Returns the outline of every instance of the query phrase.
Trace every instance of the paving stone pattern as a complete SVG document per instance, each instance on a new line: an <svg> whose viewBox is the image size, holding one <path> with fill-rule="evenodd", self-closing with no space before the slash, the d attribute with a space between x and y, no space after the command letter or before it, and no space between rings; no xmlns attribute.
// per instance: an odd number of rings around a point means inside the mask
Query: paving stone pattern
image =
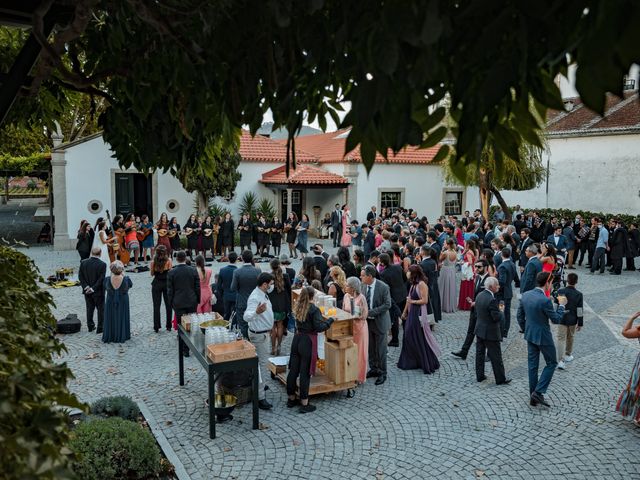
<svg viewBox="0 0 640 480"><path fill-rule="evenodd" d="M515 327L504 347L508 376L515 378L510 386L495 386L492 375L482 384L475 383L473 354L465 362L451 356L449 352L458 349L466 331L468 313L445 314L435 333L443 349L440 371L431 375L396 369L399 349L389 348L389 380L381 387L368 382L349 400L342 392L312 399L318 411L304 415L286 407L285 386L268 378L267 398L275 405L273 411L261 413L262 430L252 431L250 406L236 408L232 422L218 426L218 439L209 440L206 406L206 376L195 358L186 359L186 385L179 388L176 333L153 333L150 279L149 273L130 274L134 285L131 294L132 339L123 345L102 344L99 337L86 331L84 304L79 288L50 290L57 304L56 317L76 312L83 321L83 332L63 338L69 352L59 360L68 362L76 377L69 387L87 403L102 396L123 394L144 400L193 479L327 479L348 478L381 479L452 478L529 479L640 478L640 460L636 454L640 430L615 412L615 402L628 377L639 348L637 342L620 338L619 331L627 315L640 308L640 273L624 272L623 276L589 275L580 267L580 287L588 304L585 329L576 336L575 359L565 371L557 371L547 395L553 407L549 409L529 407L525 343ZM55 252L46 247L26 250L46 276L61 266L78 266L76 252ZM291 335L285 338L287 351Z"/></svg>

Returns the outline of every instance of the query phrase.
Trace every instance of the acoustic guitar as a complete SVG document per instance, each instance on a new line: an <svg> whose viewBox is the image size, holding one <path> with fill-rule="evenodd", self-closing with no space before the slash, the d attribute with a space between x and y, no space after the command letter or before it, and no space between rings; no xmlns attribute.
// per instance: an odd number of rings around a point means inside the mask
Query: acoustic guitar
<svg viewBox="0 0 640 480"><path fill-rule="evenodd" d="M179 233L178 230L174 229L170 230L169 231L167 234L168 237L170 238L174 238Z"/></svg>
<svg viewBox="0 0 640 480"><path fill-rule="evenodd" d="M157 230L159 238L160 237L164 237L168 235L169 231L166 229L162 228Z"/></svg>
<svg viewBox="0 0 640 480"><path fill-rule="evenodd" d="M152 234L152 229L148 228L143 228L139 231L137 231L136 235L139 242L143 242L148 236Z"/></svg>
<svg viewBox="0 0 640 480"><path fill-rule="evenodd" d="M189 227L185 227L184 232L184 233L186 236L190 236L194 231L193 229Z"/></svg>
<svg viewBox="0 0 640 480"><path fill-rule="evenodd" d="M211 229L203 229L203 232L204 236L209 237L213 232L213 230Z"/></svg>

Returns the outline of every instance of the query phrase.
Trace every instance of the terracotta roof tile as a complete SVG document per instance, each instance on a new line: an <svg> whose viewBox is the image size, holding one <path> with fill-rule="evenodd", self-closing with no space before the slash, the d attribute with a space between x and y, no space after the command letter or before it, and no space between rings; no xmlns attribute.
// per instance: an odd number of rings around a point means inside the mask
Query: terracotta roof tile
<svg viewBox="0 0 640 480"><path fill-rule="evenodd" d="M344 153L346 141L350 129L344 129L333 132L315 135L309 135L302 137L297 137L295 141L296 148L314 155L319 158L319 163L341 163L345 161L362 162L359 146L346 155ZM434 158L441 145L437 145L427 149L419 149L416 147L408 147L402 150L395 155L389 150L388 163L410 164L427 164ZM377 154L376 159L376 163L383 163L387 162L382 155Z"/></svg>
<svg viewBox="0 0 640 480"><path fill-rule="evenodd" d="M582 131L589 133L605 132L610 129L631 129L640 128L640 103L638 99L638 92L625 92L623 99L611 94L607 95L605 106L605 115L602 117L588 108L578 99L570 99L573 104L573 109L566 112L550 111L547 117L547 131L551 134L561 134L567 132L577 132Z"/></svg>
<svg viewBox="0 0 640 480"><path fill-rule="evenodd" d="M282 163L286 162L286 142L283 144L259 135L252 137L248 131L242 130L239 153L244 161L255 162L271 162ZM319 160L313 155L296 148L296 161L299 163L307 163L316 162Z"/></svg>
<svg viewBox="0 0 640 480"><path fill-rule="evenodd" d="M287 180L285 166L281 166L273 170L267 172L263 174L260 182L267 184L284 184L307 185L343 185L349 183L347 179L341 175L329 172L319 167L308 165L298 165L295 170L291 169L289 177Z"/></svg>

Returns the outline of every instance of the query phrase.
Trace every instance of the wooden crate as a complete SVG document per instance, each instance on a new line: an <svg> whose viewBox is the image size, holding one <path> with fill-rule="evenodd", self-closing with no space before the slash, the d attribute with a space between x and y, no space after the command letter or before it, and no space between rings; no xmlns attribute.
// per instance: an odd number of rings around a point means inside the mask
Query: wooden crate
<svg viewBox="0 0 640 480"><path fill-rule="evenodd" d="M207 355L210 360L215 363L219 363L247 358L256 357L256 351L254 345L245 340L240 340L238 341L221 344L212 344L207 346Z"/></svg>
<svg viewBox="0 0 640 480"><path fill-rule="evenodd" d="M358 353L356 344L341 349L338 343L328 341L324 343L325 359L325 373L328 378L336 384L343 384L357 380L358 368Z"/></svg>
<svg viewBox="0 0 640 480"><path fill-rule="evenodd" d="M342 319L338 319L340 317L333 317L337 319L335 320L329 329L325 331L325 335L327 339L332 340L338 340L347 337L353 337L353 320L349 318L342 317Z"/></svg>
<svg viewBox="0 0 640 480"><path fill-rule="evenodd" d="M285 365L276 365L269 361L267 361L267 369L275 376L281 373L285 373L287 370L287 366Z"/></svg>

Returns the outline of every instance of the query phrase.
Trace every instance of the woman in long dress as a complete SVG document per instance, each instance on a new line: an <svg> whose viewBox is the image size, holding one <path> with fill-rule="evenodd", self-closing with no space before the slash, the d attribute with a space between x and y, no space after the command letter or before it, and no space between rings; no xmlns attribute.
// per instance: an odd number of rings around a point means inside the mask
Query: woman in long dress
<svg viewBox="0 0 640 480"><path fill-rule="evenodd" d="M632 369L630 377L626 387L619 397L616 407L616 411L620 412L623 416L631 418L636 425L640 427L640 355L639 353ZM627 321L622 331L622 335L627 338L631 338L640 339L640 326L633 327L634 321L640 316L640 312L635 312Z"/></svg>
<svg viewBox="0 0 640 480"><path fill-rule="evenodd" d="M429 293L425 276L420 265L411 265L409 269L409 281L411 285L404 310L401 317L404 323L404 335L398 364L398 368L405 370L416 369L422 369L425 374L430 374L436 371L440 365L438 359L440 348L428 325L423 323L419 317L426 316Z"/></svg>
<svg viewBox="0 0 640 480"><path fill-rule="evenodd" d="M93 244L92 248L99 247L101 251L100 258L106 265L110 265L111 261L109 255L108 246L110 242L108 239L106 231L106 222L103 220L96 225L97 232L94 238Z"/></svg>
<svg viewBox="0 0 640 480"><path fill-rule="evenodd" d="M127 276L123 275L124 269L123 263L118 260L110 265L111 276L104 279L104 287L106 294L104 313L104 325L102 339L103 343L123 343L130 338L130 313L128 292L132 285L131 279Z"/></svg>
<svg viewBox="0 0 640 480"><path fill-rule="evenodd" d="M542 271L552 274L556 266L556 250L554 246L545 242L541 243L541 254L540 260L542 264ZM551 291L545 291L545 295L550 298Z"/></svg>
<svg viewBox="0 0 640 480"><path fill-rule="evenodd" d="M366 380L366 376L368 365L368 359L369 337L367 320L368 312L368 308L365 296L361 292L361 281L356 277L351 277L346 280L346 291L343 301L343 308L346 312L358 315L358 318L353 320L353 340L358 349L358 373L357 380L359 384L364 384Z"/></svg>
<svg viewBox="0 0 640 480"><path fill-rule="evenodd" d="M445 249L440 255L439 259L441 266L438 283L441 301L441 307L443 312L448 313L453 313L456 309L456 266L457 258L456 241L450 237L446 242Z"/></svg>
<svg viewBox="0 0 640 480"><path fill-rule="evenodd" d="M300 221L296 228L297 232L297 240L296 249L301 253L301 258L305 258L305 257L308 252L307 244L308 234L308 230L310 226L309 218L307 214L303 213Z"/></svg>
<svg viewBox="0 0 640 480"><path fill-rule="evenodd" d="M467 274L466 278L463 278L460 284L460 290L458 302L458 310L471 310L471 303L474 299L475 261L477 257L476 244L473 240L468 240L465 244L465 250L463 253L463 274Z"/></svg>
<svg viewBox="0 0 640 480"><path fill-rule="evenodd" d="M351 216L349 208L346 204L342 206L342 227L341 246L350 247L352 243L351 226Z"/></svg>
<svg viewBox="0 0 640 480"><path fill-rule="evenodd" d="M196 269L199 276L200 284L200 302L197 308L197 313L208 313L212 311L211 302L213 294L211 288L211 282L212 270L208 268L205 268L205 257L202 255L198 255L195 259Z"/></svg>
<svg viewBox="0 0 640 480"><path fill-rule="evenodd" d="M85 220L81 220L80 227L77 233L77 240L76 249L80 256L81 261L90 257L91 252L93 245L95 234L89 222Z"/></svg>
<svg viewBox="0 0 640 480"><path fill-rule="evenodd" d="M288 245L289 251L289 256L292 258L297 258L297 251L295 246L296 242L297 234L298 219L296 213L292 211L288 215L287 219L285 222L286 237L286 241Z"/></svg>

